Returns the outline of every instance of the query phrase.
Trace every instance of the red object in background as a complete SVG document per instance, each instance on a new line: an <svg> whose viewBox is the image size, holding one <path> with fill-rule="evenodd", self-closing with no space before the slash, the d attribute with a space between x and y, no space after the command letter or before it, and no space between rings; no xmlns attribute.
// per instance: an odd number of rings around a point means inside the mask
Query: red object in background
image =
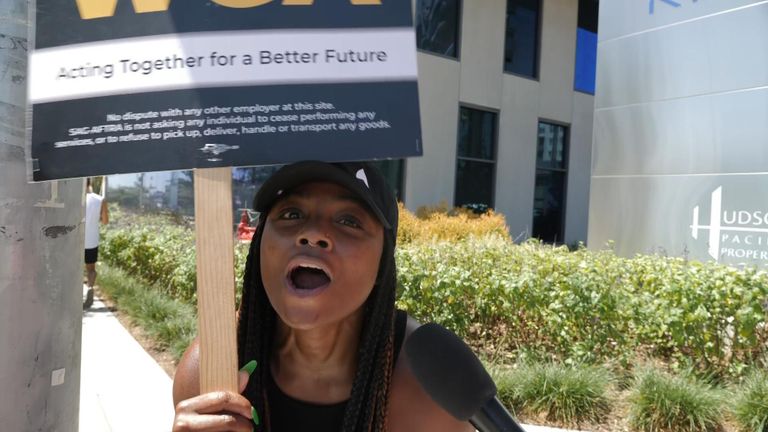
<svg viewBox="0 0 768 432"><path fill-rule="evenodd" d="M241 219L237 227L237 240L245 242L250 242L252 239L256 229L255 227L250 226L250 220L247 209L244 209L242 214Z"/></svg>

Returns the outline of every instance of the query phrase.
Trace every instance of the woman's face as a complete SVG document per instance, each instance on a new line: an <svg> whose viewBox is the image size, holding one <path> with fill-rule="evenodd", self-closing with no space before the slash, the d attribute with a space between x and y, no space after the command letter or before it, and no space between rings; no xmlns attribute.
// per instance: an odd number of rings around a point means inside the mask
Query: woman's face
<svg viewBox="0 0 768 432"><path fill-rule="evenodd" d="M300 186L275 204L268 213L260 247L261 273L266 292L273 307L284 322L292 328L308 329L337 322L354 314L359 310L373 289L383 249L383 227L375 216L345 188L332 183L316 182Z"/></svg>

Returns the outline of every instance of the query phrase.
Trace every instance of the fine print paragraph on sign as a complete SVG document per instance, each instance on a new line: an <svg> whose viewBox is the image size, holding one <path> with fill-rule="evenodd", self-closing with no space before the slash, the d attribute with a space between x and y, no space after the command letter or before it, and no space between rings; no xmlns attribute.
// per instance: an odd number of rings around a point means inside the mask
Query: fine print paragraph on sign
<svg viewBox="0 0 768 432"><path fill-rule="evenodd" d="M68 138L54 143L54 148L60 148L153 140L163 141L209 137L268 134L362 132L379 129L389 129L392 125L385 119L379 119L376 111L341 111L332 103L319 101L315 102L296 102L287 104L231 106L211 106L202 108L172 107L165 110L142 112L108 113L103 124L74 127L68 129Z"/></svg>

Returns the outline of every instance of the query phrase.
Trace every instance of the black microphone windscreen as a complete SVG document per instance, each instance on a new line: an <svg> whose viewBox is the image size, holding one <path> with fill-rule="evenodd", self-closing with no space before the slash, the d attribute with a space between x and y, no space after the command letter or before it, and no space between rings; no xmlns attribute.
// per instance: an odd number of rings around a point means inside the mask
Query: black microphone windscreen
<svg viewBox="0 0 768 432"><path fill-rule="evenodd" d="M405 349L410 366L416 378L431 398L446 411L459 420L466 421L481 409L483 405L496 395L496 385L479 360L465 343L451 331L435 323L429 323L420 327L409 336Z"/></svg>

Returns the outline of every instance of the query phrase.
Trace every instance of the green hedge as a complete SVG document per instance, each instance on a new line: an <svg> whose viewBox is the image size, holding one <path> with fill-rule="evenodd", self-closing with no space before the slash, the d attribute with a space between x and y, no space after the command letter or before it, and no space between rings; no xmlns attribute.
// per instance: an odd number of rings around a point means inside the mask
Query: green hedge
<svg viewBox="0 0 768 432"><path fill-rule="evenodd" d="M399 305L421 320L438 322L448 326L489 355L513 359L523 354L544 359L583 363L619 362L626 367L637 355L663 357L684 366L722 375L738 375L748 365L764 366L768 355L767 342L768 274L751 270L739 270L715 264L652 255L626 259L615 256L611 251L568 250L530 242L516 246L504 235L490 234L448 242L423 240L400 244L396 253L399 275ZM193 231L157 216L136 218L123 217L117 226L109 225L104 231L103 256L107 261L185 301L195 301L195 265ZM236 246L236 275L241 276L247 246Z"/></svg>
<svg viewBox="0 0 768 432"><path fill-rule="evenodd" d="M490 348L497 353L529 351L539 356L589 363L619 360L626 364L641 353L675 360L698 369L719 374L738 374L744 366L758 361L765 362L767 354L766 309L768 298L768 274L752 270L739 270L711 263L702 263L652 255L626 259L618 257L609 251L569 250L564 247L555 248L531 242L516 246L504 238L483 237L456 242L416 243L401 246L397 251L401 305L423 320L442 322L481 347Z"/></svg>
<svg viewBox="0 0 768 432"><path fill-rule="evenodd" d="M173 297L191 304L196 304L196 260L194 231L191 226L181 224L171 215L154 215L134 216L111 210L116 216L113 224L102 228L102 241L100 245L100 253L105 261L112 265L120 268L154 286L161 287L165 292ZM237 244L235 248L235 273L238 287L244 270L245 257L247 253L247 244Z"/></svg>

